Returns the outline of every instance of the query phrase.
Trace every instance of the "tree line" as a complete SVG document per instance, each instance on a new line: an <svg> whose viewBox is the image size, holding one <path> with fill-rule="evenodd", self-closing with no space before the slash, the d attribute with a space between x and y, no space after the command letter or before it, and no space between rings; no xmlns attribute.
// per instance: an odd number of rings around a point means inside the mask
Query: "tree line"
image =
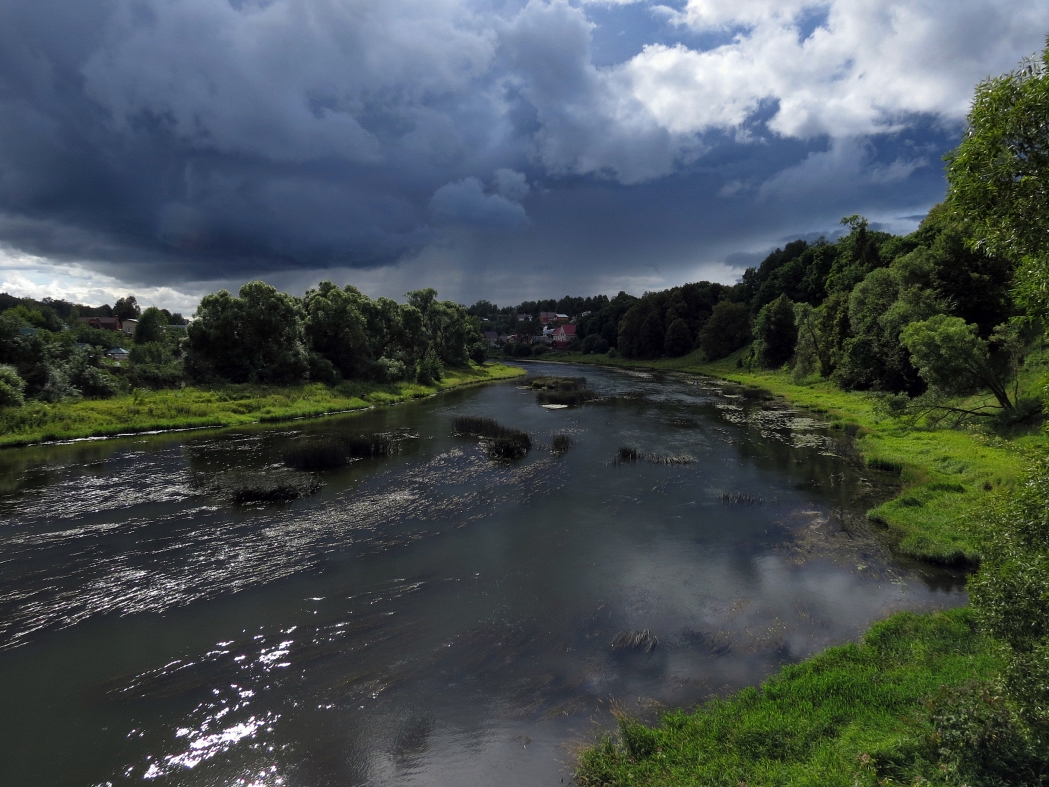
<svg viewBox="0 0 1049 787"><path fill-rule="evenodd" d="M343 380L369 380L386 383L409 381L430 384L442 378L445 368L485 361L487 348L477 320L462 305L440 300L433 288L410 292L404 305L388 298L371 299L354 287L323 282L300 298L283 292L261 281L246 283L235 296L224 290L203 297L192 322L155 306L141 309L133 295L120 300L114 307L85 307L63 302L7 298L0 316L0 406L18 406L28 398L51 403L73 397L105 398L136 388L169 388L192 384L250 383L284 385L314 381L334 385ZM88 325L83 317L114 317L138 320L132 336ZM123 342L130 342L128 358L115 359L106 355Z"/></svg>

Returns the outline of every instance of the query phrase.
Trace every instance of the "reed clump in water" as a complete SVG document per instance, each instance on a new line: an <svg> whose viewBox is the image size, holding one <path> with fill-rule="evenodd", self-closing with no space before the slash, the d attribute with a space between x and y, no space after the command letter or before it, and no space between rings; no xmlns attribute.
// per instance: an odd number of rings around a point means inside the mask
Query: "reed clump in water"
<svg viewBox="0 0 1049 787"><path fill-rule="evenodd" d="M539 376L527 379L526 385L539 393L537 399L539 404L545 404L572 406L577 406L598 398L597 394L587 388L587 382L585 377L572 377Z"/></svg>
<svg viewBox="0 0 1049 787"><path fill-rule="evenodd" d="M695 462L694 458L688 454L682 454L676 455L647 453L630 446L621 446L617 453L616 463L635 462L642 460L659 465L686 465Z"/></svg>
<svg viewBox="0 0 1049 787"><path fill-rule="evenodd" d="M284 464L288 467L302 471L316 471L340 468L346 465L349 460L348 453L343 446L335 441L323 441L294 446L284 453Z"/></svg>
<svg viewBox="0 0 1049 787"><path fill-rule="evenodd" d="M490 418L470 416L464 416L454 419L453 433L458 436L481 438L490 458L506 460L523 458L531 448L531 437L525 432L502 425Z"/></svg>
<svg viewBox="0 0 1049 787"><path fill-rule="evenodd" d="M322 484L315 474L278 467L256 470L235 470L218 473L206 479L197 479L195 485L208 493L225 498L235 506L290 502L311 495L321 488Z"/></svg>
<svg viewBox="0 0 1049 787"><path fill-rule="evenodd" d="M735 505L757 506L764 505L764 499L759 496L744 492L723 492L719 495L719 499L726 504Z"/></svg>
<svg viewBox="0 0 1049 787"><path fill-rule="evenodd" d="M592 401L598 398L596 392L584 388L576 390L541 390L536 397L539 404L547 404L573 406L578 406L586 402Z"/></svg>
<svg viewBox="0 0 1049 787"><path fill-rule="evenodd" d="M534 390L565 391L576 391L586 389L587 385L587 381L585 377L536 376L526 380L525 384Z"/></svg>
<svg viewBox="0 0 1049 787"><path fill-rule="evenodd" d="M658 645L659 640L647 628L639 632L631 631L621 631L614 637L611 644L614 651L634 650L638 650L645 653L649 653L655 650Z"/></svg>
<svg viewBox="0 0 1049 787"><path fill-rule="evenodd" d="M403 437L389 433L375 433L348 436L338 439L329 439L307 442L293 447L285 452L283 460L286 466L301 471L314 472L345 467L352 459L386 457L395 454Z"/></svg>
<svg viewBox="0 0 1049 787"><path fill-rule="evenodd" d="M562 455L568 451L572 447L573 443L571 439L567 435L562 433L554 436L552 443L552 452L556 455Z"/></svg>

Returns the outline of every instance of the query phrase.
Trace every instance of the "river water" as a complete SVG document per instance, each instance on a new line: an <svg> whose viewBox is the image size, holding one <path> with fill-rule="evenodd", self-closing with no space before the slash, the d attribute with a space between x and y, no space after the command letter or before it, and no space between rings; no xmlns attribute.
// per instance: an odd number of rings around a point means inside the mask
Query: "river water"
<svg viewBox="0 0 1049 787"><path fill-rule="evenodd" d="M709 380L530 364L529 373L582 374L603 399L575 408L548 410L515 381L348 416L237 430L188 432L0 451L0 783L7 785L396 785L558 785L569 780L573 750L609 727L611 705L652 719L663 706L685 706L760 680L778 667L858 636L871 622L899 609L940 609L965 602L960 578L896 561L864 526L863 512L891 493L892 478L862 468L847 437L778 402ZM399 453L317 473L323 485L317 493L292 503L236 507L209 481L231 471L270 472L300 447L378 431L398 436ZM513 463L491 461L478 441L453 436L454 417L480 415L529 432L534 444L526 459ZM615 461L624 444L653 456L689 455L691 464ZM647 630L656 648L613 648L618 633ZM574 446L561 456L549 449L556 433L568 434Z"/></svg>

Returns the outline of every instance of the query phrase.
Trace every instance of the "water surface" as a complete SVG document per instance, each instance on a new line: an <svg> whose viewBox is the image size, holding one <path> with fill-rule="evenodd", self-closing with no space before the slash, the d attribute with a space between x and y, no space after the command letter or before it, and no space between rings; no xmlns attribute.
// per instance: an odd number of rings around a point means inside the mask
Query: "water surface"
<svg viewBox="0 0 1049 787"><path fill-rule="evenodd" d="M891 493L891 478L861 468L849 440L785 405L710 381L534 364L529 372L583 374L604 399L577 409L547 410L515 382L450 393L421 402L348 416L221 432L205 431L0 451L0 783L15 785L394 785L555 785L568 780L572 747L592 739L608 721L611 702L644 716L758 682L779 666L860 635L871 622L895 610L945 608L965 601L958 578L896 561L865 527L862 513ZM321 473L322 490L295 503L236 508L206 483L226 472L275 468L296 448L342 436L376 432L402 436L400 453ZM493 463L476 441L453 437L452 420L478 414L530 432L534 448L520 463ZM648 629L660 642L651 653L612 649L617 632ZM692 464L617 463L621 444L655 455L690 455ZM549 451L554 433L567 433L575 445L561 457Z"/></svg>

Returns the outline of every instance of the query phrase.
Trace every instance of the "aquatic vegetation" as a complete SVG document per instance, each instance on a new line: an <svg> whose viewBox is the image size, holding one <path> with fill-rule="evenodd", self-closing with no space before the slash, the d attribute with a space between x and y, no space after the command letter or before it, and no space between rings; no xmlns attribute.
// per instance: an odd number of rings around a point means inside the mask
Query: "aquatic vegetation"
<svg viewBox="0 0 1049 787"><path fill-rule="evenodd" d="M348 451L336 441L327 440L322 442L312 442L302 445L295 446L284 453L284 465L302 471L315 471L340 468L345 466L349 460Z"/></svg>
<svg viewBox="0 0 1049 787"><path fill-rule="evenodd" d="M554 436L552 443L552 452L557 455L561 455L567 452L572 447L573 442L567 435L562 433Z"/></svg>
<svg viewBox="0 0 1049 787"><path fill-rule="evenodd" d="M391 433L373 433L375 434L355 435L345 438L342 443L349 456L353 458L370 458L391 456L397 452L401 441L405 439L403 435L399 436Z"/></svg>
<svg viewBox="0 0 1049 787"><path fill-rule="evenodd" d="M537 396L537 402L542 405L547 404L555 405L578 406L586 402L592 401L598 398L598 394L591 390L583 388L576 390L544 390L539 392Z"/></svg>
<svg viewBox="0 0 1049 787"><path fill-rule="evenodd" d="M321 488L322 484L315 474L278 467L272 467L256 470L234 470L222 472L206 478L196 477L193 485L205 493L226 499L231 505L240 506L259 504L290 502L312 494Z"/></svg>
<svg viewBox="0 0 1049 787"><path fill-rule="evenodd" d="M525 381L525 385L535 390L562 391L577 391L586 389L587 385L587 381L585 377L536 376L529 378Z"/></svg>
<svg viewBox="0 0 1049 787"><path fill-rule="evenodd" d="M686 465L695 462L694 457L688 454L673 455L663 454L647 453L630 446L621 446L617 452L616 463L644 461L659 465Z"/></svg>
<svg viewBox="0 0 1049 787"><path fill-rule="evenodd" d="M722 492L718 498L723 502L732 505L740 505L755 506L764 505L764 499L759 496L744 492Z"/></svg>
<svg viewBox="0 0 1049 787"><path fill-rule="evenodd" d="M611 644L614 651L634 650L638 650L645 653L649 653L655 650L658 645L659 640L647 629L638 632L634 631L620 631L613 639Z"/></svg>
<svg viewBox="0 0 1049 787"><path fill-rule="evenodd" d="M531 448L531 440L529 435L522 431L504 426L491 418L464 416L455 418L452 432L458 436L481 438L490 458L506 460L523 458Z"/></svg>

